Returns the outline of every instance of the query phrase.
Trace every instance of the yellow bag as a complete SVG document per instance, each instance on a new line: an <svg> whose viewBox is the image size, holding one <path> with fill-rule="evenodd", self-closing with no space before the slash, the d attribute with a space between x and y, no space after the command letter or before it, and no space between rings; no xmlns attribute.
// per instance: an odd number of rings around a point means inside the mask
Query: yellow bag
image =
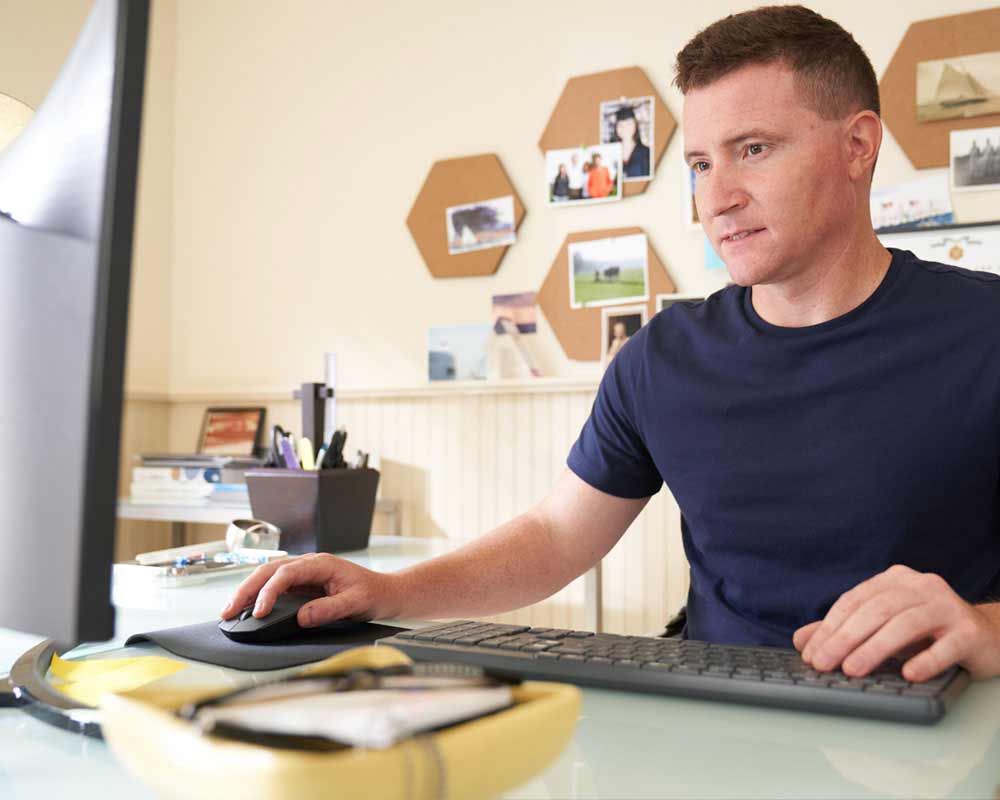
<svg viewBox="0 0 1000 800"><path fill-rule="evenodd" d="M183 704L205 700L218 692L157 690L154 684L117 695L108 695L101 704L103 736L116 756L126 768L164 797L216 799L225 797L305 800L312 797L401 799L478 798L494 796L519 785L545 769L559 755L573 734L580 709L580 691L571 685L542 682L526 682L513 688L515 705L505 710L402 742L388 749L315 752L279 749L207 736L175 713ZM407 656L389 646L356 648L305 668L300 675L333 675L361 668L377 669L412 663Z"/></svg>

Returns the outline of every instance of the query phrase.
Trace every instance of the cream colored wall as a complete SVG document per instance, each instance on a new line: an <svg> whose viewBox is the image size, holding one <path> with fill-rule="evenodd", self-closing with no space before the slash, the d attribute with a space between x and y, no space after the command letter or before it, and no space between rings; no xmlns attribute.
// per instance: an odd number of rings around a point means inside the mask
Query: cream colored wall
<svg viewBox="0 0 1000 800"><path fill-rule="evenodd" d="M537 288L568 231L642 224L682 291L709 291L724 283L724 275L703 270L700 234L686 230L680 222L680 137L675 135L646 194L618 203L575 209L548 209L542 202L543 157L535 145L566 80L577 74L637 64L644 68L678 119L683 101L671 84L673 55L693 33L721 16L756 4L716 0L694 4L633 0L625 7L597 0L564 4L518 0L498 5L455 0L359 3L251 0L236 7L230 0L178 0L177 38L174 251L171 316L171 389L177 393L243 387L286 387L321 375L322 353L338 352L342 387L414 386L425 381L427 327L487 320L491 293ZM481 152L498 152L529 213L495 277L433 281L403 222L433 160ZM823 0L811 5L855 32L881 75L910 21L994 5L993 0L979 2ZM892 184L917 175L889 133L878 167L877 184ZM569 362L543 324L540 338L547 369L557 375L595 375L595 364Z"/></svg>

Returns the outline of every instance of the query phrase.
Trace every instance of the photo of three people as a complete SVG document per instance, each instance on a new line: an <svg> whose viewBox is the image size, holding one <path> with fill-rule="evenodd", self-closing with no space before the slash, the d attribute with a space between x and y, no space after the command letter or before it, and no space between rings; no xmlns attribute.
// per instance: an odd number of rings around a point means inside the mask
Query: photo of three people
<svg viewBox="0 0 1000 800"><path fill-rule="evenodd" d="M613 201L620 199L622 174L621 159L621 143L549 151L546 154L546 169L548 189L548 203L553 204L571 204Z"/></svg>

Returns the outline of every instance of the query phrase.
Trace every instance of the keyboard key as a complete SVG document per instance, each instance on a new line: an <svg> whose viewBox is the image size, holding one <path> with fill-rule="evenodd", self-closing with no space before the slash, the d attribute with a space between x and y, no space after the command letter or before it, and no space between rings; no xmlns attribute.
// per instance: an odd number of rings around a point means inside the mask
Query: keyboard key
<svg viewBox="0 0 1000 800"><path fill-rule="evenodd" d="M698 675L702 671L698 668L689 666L682 664L673 665L671 672L681 674Z"/></svg>
<svg viewBox="0 0 1000 800"><path fill-rule="evenodd" d="M603 656L587 656L586 659L587 663L610 665L613 663L613 659Z"/></svg>
<svg viewBox="0 0 1000 800"><path fill-rule="evenodd" d="M556 661L560 658L559 654L546 651L541 651L534 654L536 659L545 660Z"/></svg>
<svg viewBox="0 0 1000 800"><path fill-rule="evenodd" d="M670 671L674 665L666 662L648 662L643 664L641 668L644 669L659 671Z"/></svg>
<svg viewBox="0 0 1000 800"><path fill-rule="evenodd" d="M570 631L567 635L573 638L587 638L595 636L592 632L580 631Z"/></svg>
<svg viewBox="0 0 1000 800"><path fill-rule="evenodd" d="M577 662L584 662L585 660L583 656L578 654L574 654L563 654L559 655L559 661L562 662L566 661Z"/></svg>
<svg viewBox="0 0 1000 800"><path fill-rule="evenodd" d="M899 688L885 686L876 684L866 687L865 691L870 694L883 695L899 695Z"/></svg>
<svg viewBox="0 0 1000 800"><path fill-rule="evenodd" d="M914 684L907 688L901 689L900 694L906 696L921 697L928 697L937 695L941 690L941 686L920 684Z"/></svg>
<svg viewBox="0 0 1000 800"><path fill-rule="evenodd" d="M640 668L640 662L634 660L628 659L624 659L622 660L618 660L613 662L614 666L622 668L633 668L637 669Z"/></svg>
<svg viewBox="0 0 1000 800"><path fill-rule="evenodd" d="M865 689L863 682L851 679L846 680L840 679L830 680L829 687L834 689L860 692Z"/></svg>

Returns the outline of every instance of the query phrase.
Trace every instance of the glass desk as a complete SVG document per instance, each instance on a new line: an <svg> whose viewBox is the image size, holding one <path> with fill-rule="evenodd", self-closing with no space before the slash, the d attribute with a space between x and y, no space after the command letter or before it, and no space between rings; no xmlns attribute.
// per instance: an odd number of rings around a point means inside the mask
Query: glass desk
<svg viewBox="0 0 1000 800"><path fill-rule="evenodd" d="M942 723L927 727L833 717L594 689L584 690L582 713L574 739L549 770L505 796L517 800L557 798L997 798L1000 785L1000 679L972 685ZM65 796L78 800L155 797L152 792L123 770L103 742L51 727L17 709L0 709L0 797L15 800ZM234 577L179 589L158 589L115 581L114 600L119 613L114 641L77 648L71 655L108 656L166 654L149 643L122 649L120 645L131 633L212 620L240 580ZM374 536L368 550L343 555L377 571L393 571L461 546L461 541ZM171 681L217 681L221 688L252 683L262 675L273 677L279 672L246 673L190 662L193 666L165 679ZM14 661L41 638L0 629L0 671L6 672Z"/></svg>

